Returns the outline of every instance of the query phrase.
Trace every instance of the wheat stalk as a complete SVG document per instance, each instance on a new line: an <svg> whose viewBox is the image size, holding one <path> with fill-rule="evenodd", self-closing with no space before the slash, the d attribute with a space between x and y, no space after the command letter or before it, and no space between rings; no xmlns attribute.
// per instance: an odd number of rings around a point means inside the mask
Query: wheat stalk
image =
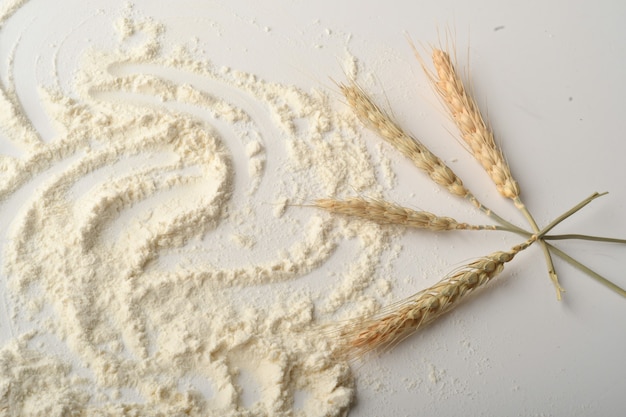
<svg viewBox="0 0 626 417"><path fill-rule="evenodd" d="M358 217L381 224L391 224L434 231L459 230L509 230L500 226L490 225L473 225L461 222L449 217L442 217L426 211L418 211L379 199L369 199L353 197L344 200L330 199L319 199L314 202L315 206L326 210L330 212L335 213Z"/></svg>
<svg viewBox="0 0 626 417"><path fill-rule="evenodd" d="M340 356L351 358L361 356L373 350L389 348L456 306L471 293L487 284L504 269L504 265L511 260L520 252L537 240L535 235L525 242L512 248L506 252L498 251L477 260L467 265L455 273L447 277L430 287L406 299L387 307L377 314L368 318L352 320L342 325L338 331L341 341L336 352Z"/></svg>

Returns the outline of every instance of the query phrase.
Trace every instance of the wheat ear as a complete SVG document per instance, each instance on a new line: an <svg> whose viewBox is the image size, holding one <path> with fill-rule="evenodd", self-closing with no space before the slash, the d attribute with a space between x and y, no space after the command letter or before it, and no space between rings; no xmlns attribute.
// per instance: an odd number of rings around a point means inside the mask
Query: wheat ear
<svg viewBox="0 0 626 417"><path fill-rule="evenodd" d="M343 325L339 330L341 341L337 351L339 355L350 358L359 357L373 350L389 348L409 335L456 306L471 293L484 286L504 269L504 264L510 261L521 251L528 247L536 240L536 235L532 238L506 252L498 251L477 260L467 265L457 272L447 277L430 287L406 299L387 307L377 314L369 318L353 320Z"/></svg>
<svg viewBox="0 0 626 417"><path fill-rule="evenodd" d="M420 169L429 175L432 180L449 191L453 194L464 198L471 194L464 186L461 180L444 162L431 152L419 141L405 132L392 118L376 105L364 91L353 81L348 85L340 84L339 86L348 103L360 120L407 157Z"/></svg>
<svg viewBox="0 0 626 417"><path fill-rule="evenodd" d="M451 60L450 55L446 52L435 48L432 53L432 59L435 69L436 75L426 70L437 91L445 104L453 120L459 129L462 138L467 144L476 160L480 163L490 176L500 194L507 198L514 199L520 195L519 185L512 176L510 169L501 150L495 143L493 132L483 117L474 98L468 93Z"/></svg>
<svg viewBox="0 0 626 417"><path fill-rule="evenodd" d="M490 225L472 225L465 223L459 222L452 218L438 216L432 213L424 211L418 211L382 200L376 199L369 199L353 197L344 200L328 199L319 199L314 202L315 206L326 210L330 212L363 218L381 224L391 224L434 231L459 230L509 230L500 226Z"/></svg>

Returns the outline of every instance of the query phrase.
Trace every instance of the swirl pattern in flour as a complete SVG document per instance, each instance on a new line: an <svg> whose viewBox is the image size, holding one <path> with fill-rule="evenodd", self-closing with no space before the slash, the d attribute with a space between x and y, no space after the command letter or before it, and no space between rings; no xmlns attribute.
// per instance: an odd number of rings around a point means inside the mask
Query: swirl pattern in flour
<svg viewBox="0 0 626 417"><path fill-rule="evenodd" d="M13 312L13 336L0 351L0 409L16 414L47 415L282 415L340 415L349 407L354 392L349 367L329 354L332 342L310 332L312 325L349 306L361 311L375 307L375 276L393 231L359 221L338 220L304 207L289 205L353 190L375 192L377 174L350 118L334 109L326 95L263 81L251 74L214 66L180 47L170 54L161 53L165 27L152 20L124 16L117 22L121 40L114 51L87 50L67 92L59 79L42 89L40 98L56 132L50 140L43 140L23 109L10 73L0 98L10 117L3 118L3 136L20 154L2 156L0 194L7 232L2 258L8 290L5 303ZM315 279L333 274L334 284L316 285ZM68 38L81 36L80 30L68 32Z"/></svg>

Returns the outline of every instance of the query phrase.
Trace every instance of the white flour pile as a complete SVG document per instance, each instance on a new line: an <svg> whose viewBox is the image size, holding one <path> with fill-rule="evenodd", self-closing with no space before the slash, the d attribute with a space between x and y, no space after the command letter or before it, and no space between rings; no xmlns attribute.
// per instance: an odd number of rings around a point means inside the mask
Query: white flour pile
<svg viewBox="0 0 626 417"><path fill-rule="evenodd" d="M388 288L381 274L381 259L390 253L391 231L365 222L338 219L300 204L317 198L357 193L377 194L377 172L351 116L330 104L334 101L321 91L306 92L195 58L182 47L168 54L161 50L166 27L128 12L114 24L120 35L117 49L86 51L68 92L58 82L40 87L40 99L57 132L50 140L43 140L20 105L11 73L5 74L0 97L0 136L15 155L0 157L0 198L6 235L2 247L4 302L12 337L0 349L0 409L5 416L123 415L144 416L241 416L286 415L333 416L347 413L355 391L349 366L330 357L332 341L315 332L313 325L373 310ZM23 2L5 4L0 23L7 21ZM332 274L331 285L315 286L315 278Z"/></svg>

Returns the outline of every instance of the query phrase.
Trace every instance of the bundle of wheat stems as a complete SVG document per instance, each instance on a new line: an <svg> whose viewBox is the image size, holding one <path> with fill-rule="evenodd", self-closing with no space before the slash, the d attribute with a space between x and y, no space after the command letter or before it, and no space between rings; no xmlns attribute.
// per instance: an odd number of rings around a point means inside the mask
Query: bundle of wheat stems
<svg viewBox="0 0 626 417"><path fill-rule="evenodd" d="M495 252L472 262L428 288L383 309L373 316L359 318L342 323L332 332L339 335L338 354L352 358L380 348L388 348L457 305L468 295L492 280L516 254L535 243L541 245L547 263L549 275L556 290L557 299L561 299L563 289L560 284L552 262L552 253L585 272L621 295L626 297L626 291L554 246L548 241L563 239L580 239L625 244L626 240L577 234L565 235L549 235L552 228L603 194L594 193L541 229L520 198L520 190L502 151L497 145L492 131L456 70L449 53L441 49L432 48L433 71L429 70L415 47L411 44L416 55L433 86L472 154L490 176L500 194L513 202L515 207L523 213L531 227L530 231L506 221L481 203L464 185L460 178L438 157L396 123L389 114L382 110L354 80L338 85L348 104L364 125L372 130L412 161L415 166L426 173L433 181L455 195L466 199L495 221L498 225L472 225L423 211L416 211L384 200L354 197L343 200L328 198L315 201L314 206L339 214L358 217L382 224L392 224L435 231L464 230L495 230L511 232L523 236L526 240L507 251Z"/></svg>

